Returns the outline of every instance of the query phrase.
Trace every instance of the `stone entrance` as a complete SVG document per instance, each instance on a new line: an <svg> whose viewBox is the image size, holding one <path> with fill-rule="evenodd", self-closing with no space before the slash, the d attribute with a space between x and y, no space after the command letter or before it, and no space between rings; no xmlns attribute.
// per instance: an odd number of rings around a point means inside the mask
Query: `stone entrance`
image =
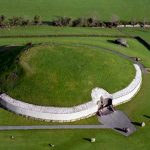
<svg viewBox="0 0 150 150"><path fill-rule="evenodd" d="M106 127L111 128L116 131L126 136L128 136L134 132L136 131L136 130L135 126L131 123L131 121L126 115L126 114L121 111L115 109L112 102L113 100L112 96L106 91L102 89L97 88L93 90L91 95L92 97L93 102L97 104L98 106L98 110L97 114L98 116L98 120Z"/></svg>

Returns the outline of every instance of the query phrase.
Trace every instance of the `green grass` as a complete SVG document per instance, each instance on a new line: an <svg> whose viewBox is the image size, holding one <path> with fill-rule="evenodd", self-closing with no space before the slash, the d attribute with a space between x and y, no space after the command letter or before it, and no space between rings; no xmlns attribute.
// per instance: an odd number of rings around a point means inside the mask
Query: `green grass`
<svg viewBox="0 0 150 150"><path fill-rule="evenodd" d="M136 36L140 36L141 37L145 40L150 44L150 37L149 39L150 35L150 29L148 28L142 29L144 28L136 28L132 29L128 28L124 28L120 30L123 31L122 34L132 35Z"/></svg>
<svg viewBox="0 0 150 150"><path fill-rule="evenodd" d="M125 149L131 150L135 149L138 150L142 149L144 150L148 150L150 146L149 140L150 136L148 131L150 130L150 126L148 126L144 128L141 128L135 133L129 137L125 137L119 134L114 132L115 131L97 129L95 130L50 130L40 131L42 130L34 131L36 130L28 131L1 131L0 134L0 140L1 142L0 149L12 150L16 150L21 148L23 150L29 149L30 150L46 150L50 149L63 150L67 149L68 150L92 150L90 149L98 150L100 149L107 150L111 148L113 150L127 150ZM92 138L90 137L94 137L96 138L96 142L95 143L91 143L84 138ZM50 148L49 144L54 144L55 146L54 148ZM10 136L14 135L15 139L11 139Z"/></svg>
<svg viewBox="0 0 150 150"><path fill-rule="evenodd" d="M126 35L115 29L111 29L107 28L108 29L98 28L94 28L84 27L86 28L80 27L55 27L43 25L44 26L34 26L20 27L18 26L9 28L5 28L0 30L0 36L16 36L22 35L26 36L35 35L67 35L69 34L78 35L82 34L87 35L119 35Z"/></svg>
<svg viewBox="0 0 150 150"><path fill-rule="evenodd" d="M12 1L8 0L2 1L4 0L0 0L0 14L3 14L9 17L12 16L23 16L27 18L31 18L36 15L40 15L43 19L48 21L55 17L56 16L67 16L71 17L92 16L96 16L101 19L104 20L110 20L113 15L117 15L120 19L125 20L135 19L139 20L143 20L143 18L145 18L149 20L150 6L150 1L148 0L142 0L144 1L138 0L125 0L127 1L113 0L109 1L103 0L87 0L89 1L81 0L54 0L56 1L48 0L18 0L14 0Z"/></svg>
<svg viewBox="0 0 150 150"><path fill-rule="evenodd" d="M12 82L12 77L10 80L9 74L7 80L7 86L5 86L5 89L9 95L17 99L19 99L29 103L41 105L62 106L72 106L84 103L91 100L91 90L96 87L101 87L105 89L111 93L115 92L124 88L131 82L134 77L134 69L132 64L126 60L117 56L107 52L100 49L91 49L86 47L64 46L58 46L51 44L53 45L41 46L35 47L26 51L21 55L19 63L21 67L24 71L24 75L22 77L18 77L17 82L9 84L9 81ZM124 74L128 74L128 76L124 76ZM4 57L7 58L7 55Z"/></svg>
<svg viewBox="0 0 150 150"><path fill-rule="evenodd" d="M16 43L16 45L20 45L24 44L28 42L37 43L44 43L55 42L65 44L63 43L70 44L86 44L94 46L98 46L106 48L109 48L118 51L127 55L130 56L140 57L142 59L142 63L147 67L149 67L150 65L149 59L150 55L149 50L148 50L140 43L136 40L135 39L131 39L127 38L127 42L129 43L129 48L122 47L119 45L113 44L115 43L108 42L108 40L114 40L117 38L102 37L104 38L98 37L70 37L72 38L67 37L63 38L61 37L53 38L55 37L48 38L49 37L45 38L10 38L4 39L6 38L0 38L0 43L4 45L7 45ZM107 30L103 30L104 33L107 33ZM116 33L111 33L114 34ZM147 32L146 33L147 35Z"/></svg>

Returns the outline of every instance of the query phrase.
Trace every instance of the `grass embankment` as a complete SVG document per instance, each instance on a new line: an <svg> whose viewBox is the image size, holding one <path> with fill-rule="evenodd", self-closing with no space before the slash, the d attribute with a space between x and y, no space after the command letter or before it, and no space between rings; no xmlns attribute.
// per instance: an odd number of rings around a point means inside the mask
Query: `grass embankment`
<svg viewBox="0 0 150 150"><path fill-rule="evenodd" d="M5 88L6 92L11 96L29 103L41 105L58 106L72 106L84 103L92 99L90 95L91 91L94 87L102 87L107 90L111 93L115 92L127 86L131 82L134 77L134 69L130 62L108 52L100 50L92 49L85 47L61 46L57 46L52 44L52 45L34 47L24 52L19 59L19 63L25 74L17 80L13 85L13 87L9 85L9 78L7 78L8 84ZM127 76L123 76L126 72Z"/></svg>

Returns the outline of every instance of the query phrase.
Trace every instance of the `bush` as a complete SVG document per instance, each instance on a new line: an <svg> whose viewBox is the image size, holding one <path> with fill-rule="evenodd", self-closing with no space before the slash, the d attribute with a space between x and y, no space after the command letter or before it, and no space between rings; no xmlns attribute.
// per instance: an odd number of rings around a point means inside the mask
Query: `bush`
<svg viewBox="0 0 150 150"><path fill-rule="evenodd" d="M53 25L56 26L69 26L71 22L71 18L67 17L58 17L54 20L53 21Z"/></svg>
<svg viewBox="0 0 150 150"><path fill-rule="evenodd" d="M22 25L23 18L21 17L12 17L14 18L10 18L9 21L9 25L14 26Z"/></svg>
<svg viewBox="0 0 150 150"><path fill-rule="evenodd" d="M6 25L5 21L6 17L3 15L1 15L0 18L0 27L4 27Z"/></svg>

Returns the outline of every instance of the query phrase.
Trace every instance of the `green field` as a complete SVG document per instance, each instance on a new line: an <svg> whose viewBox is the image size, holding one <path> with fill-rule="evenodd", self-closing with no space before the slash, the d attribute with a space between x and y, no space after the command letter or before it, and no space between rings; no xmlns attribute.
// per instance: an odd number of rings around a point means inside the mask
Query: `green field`
<svg viewBox="0 0 150 150"><path fill-rule="evenodd" d="M3 14L9 17L14 16L23 16L27 18L31 18L36 15L40 15L43 19L44 20L50 21L52 19L57 16L61 16L78 17L88 17L95 16L103 20L110 20L112 16L116 15L122 20L129 20L134 19L143 21L144 18L150 21L149 17L150 9L150 1L148 0L125 0L127 1L113 0L110 1L106 0L54 0L56 1L49 0L19 0L14 0L12 1L8 0L2 1L4 0L0 0L0 14Z"/></svg>

